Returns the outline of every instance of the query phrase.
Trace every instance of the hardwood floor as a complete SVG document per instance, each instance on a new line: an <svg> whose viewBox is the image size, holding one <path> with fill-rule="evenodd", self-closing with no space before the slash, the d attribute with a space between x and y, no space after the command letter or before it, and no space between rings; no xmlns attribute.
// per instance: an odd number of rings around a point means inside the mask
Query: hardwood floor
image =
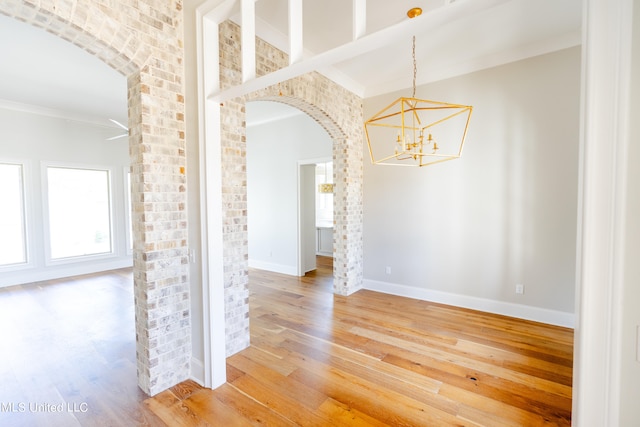
<svg viewBox="0 0 640 427"><path fill-rule="evenodd" d="M133 284L131 269L108 272L0 289L0 426L22 427L59 426L113 426L164 425L142 402L149 397L137 387L136 372Z"/></svg>
<svg viewBox="0 0 640 427"><path fill-rule="evenodd" d="M144 402L150 409L169 425L251 426L256 425L287 426L459 426L570 426L573 334L571 330L362 290L348 298L332 295L330 259L323 259L318 271L301 278L250 270L251 347L229 358L227 365L228 383L214 391L203 389L192 382L186 382Z"/></svg>
<svg viewBox="0 0 640 427"><path fill-rule="evenodd" d="M507 426L570 425L573 334L571 330L362 290L347 298L332 294L331 259L319 258L319 269L301 278L250 269L251 347L227 359L228 382L217 390L207 390L188 380L150 399L136 387L132 281L130 272L126 270L0 290L0 385L0 426L253 426L257 425L280 426ZM62 413L42 410L20 412L19 404L64 404Z"/></svg>

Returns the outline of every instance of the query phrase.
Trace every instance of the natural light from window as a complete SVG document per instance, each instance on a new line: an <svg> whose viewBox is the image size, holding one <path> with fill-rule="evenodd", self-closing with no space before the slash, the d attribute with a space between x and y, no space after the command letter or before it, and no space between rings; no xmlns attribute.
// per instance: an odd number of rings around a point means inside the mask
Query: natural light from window
<svg viewBox="0 0 640 427"><path fill-rule="evenodd" d="M0 266L27 263L25 239L24 202L23 169L21 164L0 164L0 196L3 206L0 210Z"/></svg>
<svg viewBox="0 0 640 427"><path fill-rule="evenodd" d="M326 222L333 223L333 193L324 193L316 192L316 222ZM325 163L320 163L316 164L316 188L322 184L333 183L333 162L327 162Z"/></svg>
<svg viewBox="0 0 640 427"><path fill-rule="evenodd" d="M47 167L50 241L51 259L58 259L108 253L112 252L111 237L109 170L97 170L54 167Z"/></svg>

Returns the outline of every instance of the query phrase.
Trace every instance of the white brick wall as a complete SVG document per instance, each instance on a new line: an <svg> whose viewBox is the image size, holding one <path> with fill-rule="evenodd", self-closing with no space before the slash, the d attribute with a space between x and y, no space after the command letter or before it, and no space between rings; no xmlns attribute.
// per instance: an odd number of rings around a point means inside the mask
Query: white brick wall
<svg viewBox="0 0 640 427"><path fill-rule="evenodd" d="M180 0L90 0L3 0L0 4L0 12L45 29L79 46L127 76L129 88L128 92L132 188L137 352L139 385L147 393L153 395L188 378L191 352L187 234L183 67L182 4ZM312 73L225 104L222 111L224 271L228 353L232 354L249 346L247 252L245 110L245 100L268 99L287 103L306 112L325 128L334 140L333 152L336 188L335 198L334 267L334 287L337 294L348 295L362 287L362 100L316 72ZM240 82L240 51L238 27L228 22L221 25L221 81L224 87ZM282 67L288 63L286 54L263 42L257 41L257 74L261 75Z"/></svg>
<svg viewBox="0 0 640 427"><path fill-rule="evenodd" d="M333 151L335 192L334 201L334 292L341 295L349 295L362 287L363 275L362 215L363 171L362 145L363 141L363 112L361 99L318 73L310 73L224 104L221 111L222 125L224 250L227 354L231 355L249 346L248 295L248 265L246 199L246 138L244 102L252 100L268 100L286 103L302 110L318 122L334 140ZM241 84L241 51L239 27L228 21L220 25L220 81L223 88ZM258 38L256 45L257 62L256 71L258 76L274 71L288 65L288 56Z"/></svg>
<svg viewBox="0 0 640 427"><path fill-rule="evenodd" d="M174 0L126 0L110 1L38 0L3 0L0 4L0 12L45 29L79 46L119 71L128 78L129 126L131 130L130 151L133 172L132 185L134 254L134 289L135 293L138 378L140 388L152 395L188 378L191 351L187 235L183 76L182 2Z"/></svg>

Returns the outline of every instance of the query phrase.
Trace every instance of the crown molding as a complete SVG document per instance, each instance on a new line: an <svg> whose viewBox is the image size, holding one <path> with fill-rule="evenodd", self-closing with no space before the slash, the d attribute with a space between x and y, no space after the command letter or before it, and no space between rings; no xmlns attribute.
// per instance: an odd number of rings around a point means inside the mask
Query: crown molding
<svg viewBox="0 0 640 427"><path fill-rule="evenodd" d="M24 103L21 103L4 99L0 99L0 109L10 110L66 120L84 123L111 129L121 129L111 124L105 118L89 115L76 113L58 109Z"/></svg>
<svg viewBox="0 0 640 427"><path fill-rule="evenodd" d="M582 34L580 29L554 38L545 40L479 57L472 56L465 60L439 67L427 67L418 80L416 85L423 85L504 65L515 62L581 45L582 41ZM404 78L367 88L363 98L369 98L410 88L410 81Z"/></svg>

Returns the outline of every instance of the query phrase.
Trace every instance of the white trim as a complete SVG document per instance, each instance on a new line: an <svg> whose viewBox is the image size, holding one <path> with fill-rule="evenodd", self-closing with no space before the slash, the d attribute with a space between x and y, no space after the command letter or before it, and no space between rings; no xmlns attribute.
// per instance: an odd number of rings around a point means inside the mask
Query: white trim
<svg viewBox="0 0 640 427"><path fill-rule="evenodd" d="M190 379L194 381L201 386L205 386L205 370L203 361L199 360L192 356L190 366Z"/></svg>
<svg viewBox="0 0 640 427"><path fill-rule="evenodd" d="M362 37L366 34L366 28L367 24L366 19L366 0L353 0L352 7L353 18L352 31L352 37L354 41Z"/></svg>
<svg viewBox="0 0 640 427"><path fill-rule="evenodd" d="M33 268L34 264L31 256L32 252L32 247L30 227L32 223L30 215L31 213L31 202L30 184L30 174L28 160L19 160L4 158L0 158L0 164L16 166L20 166L21 180L21 191L23 231L22 229L25 261L19 263L0 265L0 273L22 270Z"/></svg>
<svg viewBox="0 0 640 427"><path fill-rule="evenodd" d="M303 11L302 0L288 0L288 17L289 61L290 65L301 61L303 57Z"/></svg>
<svg viewBox="0 0 640 427"><path fill-rule="evenodd" d="M478 57L470 54L469 59L452 64L445 64L440 67L436 64L420 72L420 76L417 82L418 86L458 76L465 75L515 62L581 45L581 36L580 31L565 34L565 35L549 39ZM367 87L363 97L367 98L384 94L394 91L406 86L407 79L400 79L373 86Z"/></svg>
<svg viewBox="0 0 640 427"><path fill-rule="evenodd" d="M431 12L383 29L309 58L246 82L208 95L208 99L222 102L260 90L278 83L313 71L325 69L333 65L378 49L393 43L399 38L409 37L422 28L427 27L434 31L440 27L464 16L490 9L505 3L510 0L476 0L474 1L461 1L453 4L449 7L439 8Z"/></svg>
<svg viewBox="0 0 640 427"><path fill-rule="evenodd" d="M208 99L213 92L219 90L219 40L218 31L219 23L228 18L237 4L234 0L221 1L209 1L199 7L196 12L198 87L199 149L201 229L202 236L201 243L202 293L204 364L203 383L204 387L217 388L226 382L226 343L222 223L222 197L220 115L220 105Z"/></svg>
<svg viewBox="0 0 640 427"><path fill-rule="evenodd" d="M270 263L265 261L255 260L249 259L248 264L249 268L253 268L287 275L294 276L301 276L305 273L298 274L298 269L294 266L283 264Z"/></svg>
<svg viewBox="0 0 640 427"><path fill-rule="evenodd" d="M626 204L626 157L629 141L628 129L632 27L633 0L584 0L581 126L580 188L578 213L577 304L578 315L575 338L573 402L572 420L576 426L619 426L620 414L620 392L622 360L622 317L621 303L624 292L625 229L624 216Z"/></svg>
<svg viewBox="0 0 640 427"><path fill-rule="evenodd" d="M241 33L242 79L243 83L256 77L256 56L255 11L255 0L240 0L241 8L241 24L240 29Z"/></svg>
<svg viewBox="0 0 640 427"><path fill-rule="evenodd" d="M50 108L2 99L0 99L0 109L4 109L9 110L33 114L42 116L62 119L76 122L85 123L109 129L114 129L121 130L121 128L113 125L104 118L76 113Z"/></svg>
<svg viewBox="0 0 640 427"><path fill-rule="evenodd" d="M296 275L300 276L304 276L307 271L303 271L302 236L302 216L303 210L301 192L301 167L308 165L316 165L320 163L332 162L332 157L321 157L319 158L315 158L299 160L297 163L296 175L297 181L297 202L296 200L297 208L297 270ZM336 142L332 141L332 145Z"/></svg>
<svg viewBox="0 0 640 427"><path fill-rule="evenodd" d="M50 267L44 270L27 270L20 272L20 276L0 274L0 288L28 283L51 280L68 277L74 277L76 276L132 267L133 264L132 259L125 259L119 258L117 259L97 259L93 262L81 264L79 263Z"/></svg>
<svg viewBox="0 0 640 427"><path fill-rule="evenodd" d="M570 328L574 328L574 314L570 313L519 304L439 291L429 289L412 287L404 285L386 282L364 279L364 289L388 294L465 308L517 318Z"/></svg>
<svg viewBox="0 0 640 427"><path fill-rule="evenodd" d="M281 33L268 23L256 16L256 33L260 38L269 44L284 52L288 52L288 38ZM334 67L327 66L320 69L315 70L329 79L342 86L349 91L361 97L364 97L365 89L361 83L353 79ZM314 53L307 49L303 49L303 58L314 57ZM239 19L232 17L230 19L237 24L239 24Z"/></svg>
<svg viewBox="0 0 640 427"><path fill-rule="evenodd" d="M106 260L118 257L117 248L119 241L116 241L116 228L114 190L113 179L114 181L114 167L103 165L93 165L69 162L51 161L41 161L42 203L42 219L44 252L44 267L50 267L68 264ZM107 172L108 193L109 203L110 251L92 254L80 255L61 258L52 258L51 251L51 231L49 201L49 187L48 168L83 170L81 171L92 171Z"/></svg>

